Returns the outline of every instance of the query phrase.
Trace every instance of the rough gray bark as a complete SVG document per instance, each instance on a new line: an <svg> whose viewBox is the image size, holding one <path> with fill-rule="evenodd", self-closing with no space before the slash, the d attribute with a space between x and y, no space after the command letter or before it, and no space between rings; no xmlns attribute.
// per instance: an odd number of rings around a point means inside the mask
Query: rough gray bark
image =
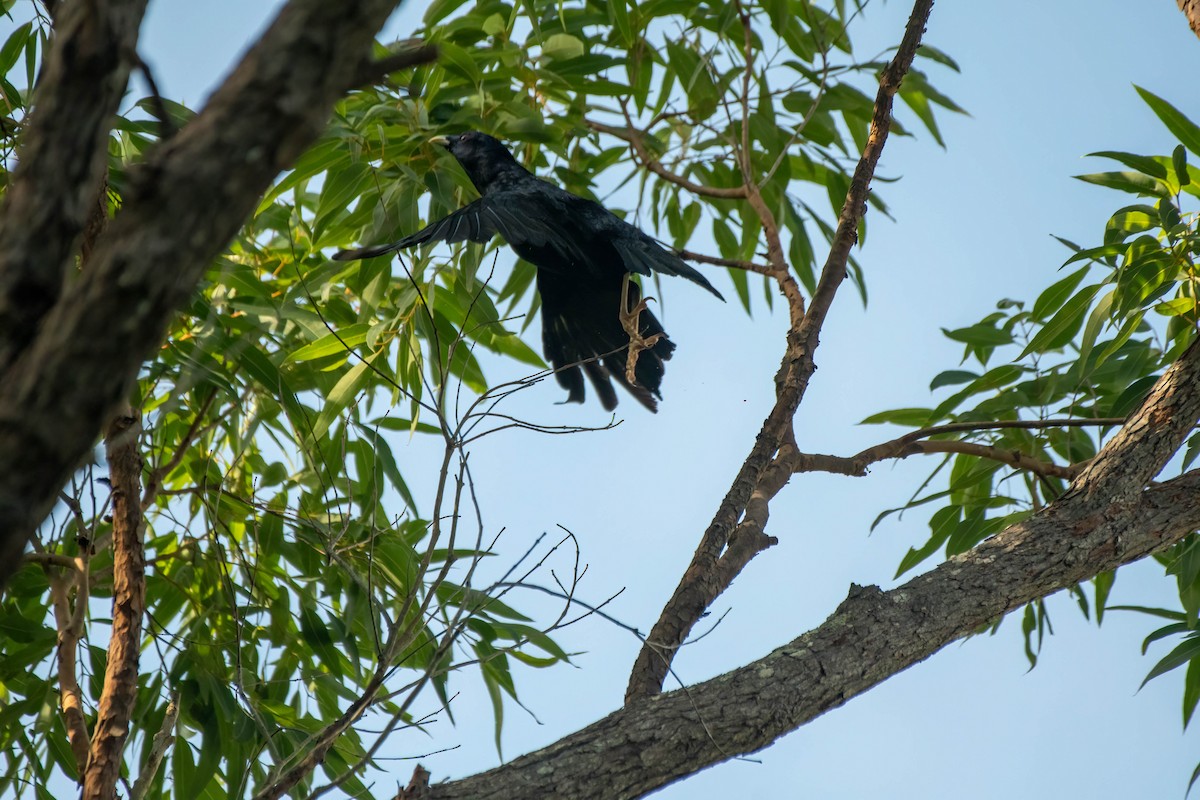
<svg viewBox="0 0 1200 800"><path fill-rule="evenodd" d="M32 99L33 104L15 172L0 215L0 368L6 367L34 335L36 327L59 295L78 238L92 212L106 170L108 132L129 78L146 0L101 0L67 4L55 19L54 36Z"/></svg>
<svg viewBox="0 0 1200 800"><path fill-rule="evenodd" d="M227 245L279 171L291 163L322 131L333 102L362 78L373 37L397 4L397 0L292 0L193 121L131 171L122 209L97 242L86 271L56 298L31 337L0 376L0 587L17 567L26 539L51 509L58 491L87 454L117 403L127 395L143 360L161 340L173 312L185 302L207 265ZM55 207L39 203L9 201L0 230L0 255L20 244L32 261L62 271L71 254L54 236L26 242L21 232ZM32 129L20 155L31 172L40 164L70 162L77 141L68 135L42 138ZM92 197L78 190L79 174L50 172L45 176L56 196ZM0 308L20 302L11 285L0 283ZM113 4L71 3L66 8L95 6L101 15ZM88 83L108 78L75 74L69 80ZM67 47L60 37L54 47Z"/></svg>

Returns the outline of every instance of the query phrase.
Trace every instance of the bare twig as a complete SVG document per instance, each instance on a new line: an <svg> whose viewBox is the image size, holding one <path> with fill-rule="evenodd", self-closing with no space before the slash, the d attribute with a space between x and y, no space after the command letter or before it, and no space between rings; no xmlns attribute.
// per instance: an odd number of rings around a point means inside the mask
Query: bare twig
<svg viewBox="0 0 1200 800"><path fill-rule="evenodd" d="M767 276L773 275L774 271L772 267L758 263L710 256L687 250L681 250L676 253L681 259L702 263L739 269Z"/></svg>
<svg viewBox="0 0 1200 800"><path fill-rule="evenodd" d="M793 470L797 472L825 472L860 477L866 475L869 466L877 462L922 453L965 453L1000 462L1047 477L1073 479L1088 462L1086 461L1064 466L1037 459L1013 449L956 440L921 441L933 436L959 432L974 432L999 429L1043 429L1048 428L1121 425L1125 418L1068 418L1041 420L1004 420L988 422L966 422L927 427L866 449L851 457L796 452L792 460Z"/></svg>

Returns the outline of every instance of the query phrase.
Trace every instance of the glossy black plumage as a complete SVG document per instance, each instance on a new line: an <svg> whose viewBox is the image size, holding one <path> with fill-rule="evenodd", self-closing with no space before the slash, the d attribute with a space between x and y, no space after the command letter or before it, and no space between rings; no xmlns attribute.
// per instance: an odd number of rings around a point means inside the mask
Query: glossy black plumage
<svg viewBox="0 0 1200 800"><path fill-rule="evenodd" d="M444 138L443 142L481 193L481 198L411 235L389 244L340 252L333 257L339 260L369 258L434 240L486 242L498 233L521 258L537 266L537 285L542 301L544 355L555 368L557 381L568 391L568 401L583 402L585 374L607 410L617 407L617 396L609 380L615 380L651 411L656 410L664 368L675 347L651 312L641 312L638 329L645 339L662 334L656 342L638 355L634 385L626 381L625 366L629 338L620 321L622 285L627 272L648 276L655 272L687 278L722 298L704 276L642 232L594 202L572 194L539 179L522 167L498 140L476 131ZM629 285L630 306L639 300L637 285Z"/></svg>

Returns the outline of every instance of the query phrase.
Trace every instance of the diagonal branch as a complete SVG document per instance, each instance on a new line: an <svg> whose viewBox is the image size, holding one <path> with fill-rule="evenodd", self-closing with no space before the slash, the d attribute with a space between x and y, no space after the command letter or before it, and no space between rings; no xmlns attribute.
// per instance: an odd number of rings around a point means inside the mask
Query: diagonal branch
<svg viewBox="0 0 1200 800"><path fill-rule="evenodd" d="M186 301L211 260L226 246L280 170L288 166L323 131L332 105L354 82L374 35L397 5L397 0L350 0L335 4L317 0L290 0L197 117L130 171L123 208L98 241L87 270L57 299L28 345L0 377L0 495L0 586L7 580L29 535L49 511L59 488L88 452L113 409L127 394L141 362L161 338L175 310ZM29 141L22 153L24 161L63 158L70 154L34 149ZM69 7L92 8L96 3L78 3ZM6 249L6 239L0 237L0 254Z"/></svg>
<svg viewBox="0 0 1200 800"><path fill-rule="evenodd" d="M14 175L0 212L0 369L8 366L34 335L36 327L59 296L70 259L98 196L103 203L102 181L107 162L107 139L112 117L116 114L133 64L139 26L146 7L146 0L100 0L65 4L55 18L55 30L32 100L33 104Z"/></svg>
<svg viewBox="0 0 1200 800"><path fill-rule="evenodd" d="M882 74L867 143L850 185L829 254L810 304L799 323L795 319L796 307L790 303L794 321L787 338L787 348L777 378L777 401L762 427L751 450L706 531L683 578L652 629L635 662L626 691L627 703L659 693L675 653L701 616L751 556L772 543L765 535L746 533L732 560L723 568L718 564L738 521L756 489L765 503L775 494L760 481L771 463L782 466L774 456L784 443L790 441L792 420L815 369L813 357L826 316L838 289L847 275L847 264L867 202L870 184L890 128L893 98L912 63L934 0L916 0L897 54Z"/></svg>

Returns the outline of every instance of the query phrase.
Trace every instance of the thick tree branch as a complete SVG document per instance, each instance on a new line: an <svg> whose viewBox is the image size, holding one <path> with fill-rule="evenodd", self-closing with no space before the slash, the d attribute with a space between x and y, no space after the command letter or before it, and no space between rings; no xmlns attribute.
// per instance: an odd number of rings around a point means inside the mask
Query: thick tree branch
<svg viewBox="0 0 1200 800"><path fill-rule="evenodd" d="M775 740L1022 605L1170 546L1200 526L1200 470L1145 491L1134 509L1118 508L1083 495L1053 505L965 553L887 593L873 587L853 587L848 598L825 623L764 657L705 683L637 702L548 747L487 772L432 787L434 800L519 800L523 798L570 797L576 800L636 798L713 764L765 748Z"/></svg>
<svg viewBox="0 0 1200 800"><path fill-rule="evenodd" d="M1126 423L1088 464L1070 490L1106 499L1119 498L1131 503L1179 448L1200 417L1200 362L1200 337L1159 378L1137 411L1130 415Z"/></svg>
<svg viewBox="0 0 1200 800"><path fill-rule="evenodd" d="M728 585L737 570L720 568L719 559L754 491L762 488L760 481L781 446L791 435L792 420L815 369L814 352L819 342L819 334L835 294L846 277L850 250L857 238L857 229L866 208L870 184L890 128L893 98L912 63L934 0L916 0L897 54L882 74L866 148L854 173L830 251L811 302L801 321L789 330L787 347L777 379L777 401L760 430L756 442L705 532L689 566L634 663L626 693L627 704L660 692L674 655L698 619ZM760 550L770 542L761 535L755 540ZM736 560L741 561L747 549L739 546Z"/></svg>
<svg viewBox="0 0 1200 800"><path fill-rule="evenodd" d="M145 612L145 583L144 522L140 500L142 460L139 450L140 416L131 409L113 421L104 439L112 489L113 563L113 597L112 628L106 668L81 796L82 800L111 800L115 795L116 784L120 775L123 752L138 691L138 670L143 616Z"/></svg>
<svg viewBox="0 0 1200 800"><path fill-rule="evenodd" d="M98 196L103 200L102 181L107 166L107 135L133 66L138 31L147 0L98 0L66 4L55 17L55 30L36 89L15 172L0 212L0 370L8 366L34 335L37 325L59 296L68 264Z"/></svg>
<svg viewBox="0 0 1200 800"><path fill-rule="evenodd" d="M373 37L396 5L396 0L355 0L334 4L318 0L291 0L197 117L130 171L123 207L96 246L88 269L63 293L0 382L0 464L7 465L0 473L0 585L6 582L32 529L48 514L58 490L87 453L113 408L127 395L142 360L162 336L176 308L184 303L210 261L227 245L279 171L289 165L322 132L332 104L355 80ZM61 169L54 152L22 152L25 163L49 158L54 169ZM38 201L43 213L59 206ZM0 254L10 248L0 237Z"/></svg>

